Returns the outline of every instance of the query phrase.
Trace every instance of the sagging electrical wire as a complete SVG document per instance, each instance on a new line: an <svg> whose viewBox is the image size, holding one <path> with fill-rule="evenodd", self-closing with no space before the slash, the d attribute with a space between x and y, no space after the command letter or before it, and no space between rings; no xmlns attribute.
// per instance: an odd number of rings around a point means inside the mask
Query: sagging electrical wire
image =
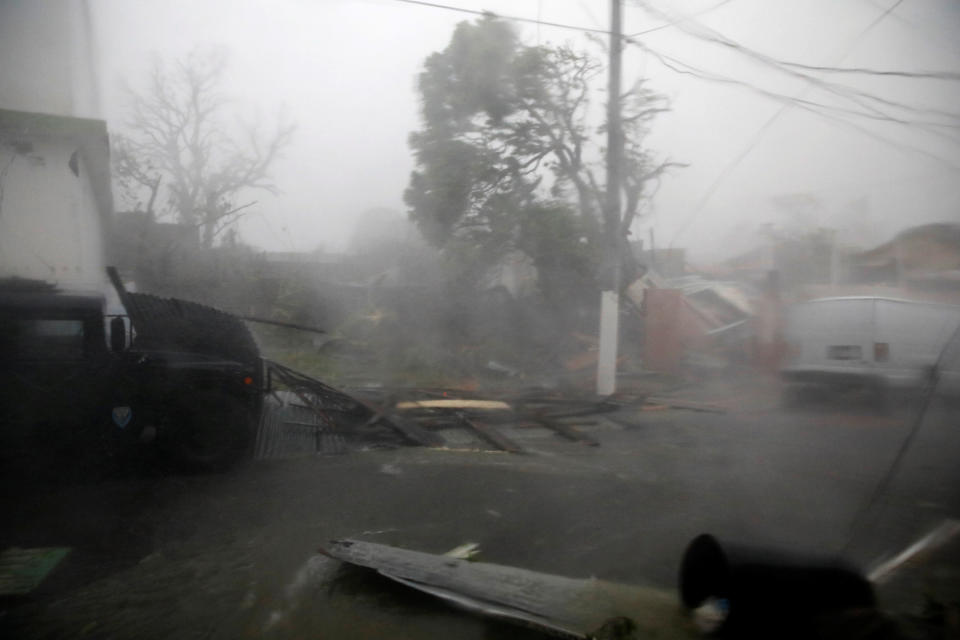
<svg viewBox="0 0 960 640"><path fill-rule="evenodd" d="M678 74L689 75L711 82L735 85L776 101L807 106L870 119L906 126L917 127L925 130L934 129L960 130L960 124L950 124L926 120L910 120L890 115L866 112L837 105L831 105L804 99L798 96L792 96L764 89L749 82L697 68L690 64L671 56L656 51L632 40L629 44L635 45L658 60L664 67ZM951 141L960 143L960 139L946 136Z"/></svg>
<svg viewBox="0 0 960 640"><path fill-rule="evenodd" d="M673 21L635 33L627 35L626 38L630 38L642 36L668 28L673 27L677 25L677 21ZM733 0L722 0L714 5L692 15L691 17L699 17L715 11Z"/></svg>
<svg viewBox="0 0 960 640"><path fill-rule="evenodd" d="M907 453L913 444L924 422L925 417L938 386L945 356L953 345L960 341L960 327L958 327L940 351L936 361L929 373L910 427L890 465L852 521L842 553L848 552L857 534L867 525L867 516L886 494L898 473ZM882 510L875 517L877 521L882 514Z"/></svg>
<svg viewBox="0 0 960 640"><path fill-rule="evenodd" d="M852 87L828 81L798 70L809 66L782 60L750 48L691 18L677 19L642 0L635 0L637 5L660 20L675 20L677 28L690 36L737 52L755 61L779 72L803 81L815 87L851 101L865 109L873 111L878 115L889 115L874 104L920 114L937 116L960 122L960 113L942 111L898 102ZM921 79L930 79L935 75L940 79L960 79L960 75L949 72L924 72L911 75L912 72L868 70L856 70L860 72L872 71L876 73ZM823 66L816 69L820 71L831 69L838 73L844 73L844 68Z"/></svg>

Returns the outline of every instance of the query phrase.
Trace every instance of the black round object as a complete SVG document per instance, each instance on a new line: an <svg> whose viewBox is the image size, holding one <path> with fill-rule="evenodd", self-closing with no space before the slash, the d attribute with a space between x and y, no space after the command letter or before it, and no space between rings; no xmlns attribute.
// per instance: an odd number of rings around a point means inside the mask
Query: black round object
<svg viewBox="0 0 960 640"><path fill-rule="evenodd" d="M723 598L728 597L729 583L729 571L726 556L718 541L710 534L701 534L689 544L682 560L680 582L682 603L689 608L698 608L708 597Z"/></svg>
<svg viewBox="0 0 960 640"><path fill-rule="evenodd" d="M871 585L859 571L838 559L797 555L780 551L721 543L710 534L701 534L689 544L682 560L680 575L681 600L686 607L694 609L702 605L710 597L726 601L727 617L718 630L721 635L741 637L814 637L817 623L826 616L846 610L875 607L875 598Z"/></svg>

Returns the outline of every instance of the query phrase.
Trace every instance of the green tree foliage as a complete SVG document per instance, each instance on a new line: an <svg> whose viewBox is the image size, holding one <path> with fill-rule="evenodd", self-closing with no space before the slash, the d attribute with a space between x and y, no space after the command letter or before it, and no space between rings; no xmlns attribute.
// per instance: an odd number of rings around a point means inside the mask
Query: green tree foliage
<svg viewBox="0 0 960 640"><path fill-rule="evenodd" d="M524 251L539 269L542 290L572 275L593 278L601 246L604 191L602 163L604 131L594 99L604 67L590 55L567 46L525 46L507 23L488 16L474 22L459 23L447 48L428 57L418 81L423 128L409 136L417 165L404 196L413 219L428 240L457 259L465 276L477 276L512 250ZM626 139L623 224L617 232L623 238L668 163L656 163L642 143L650 120L667 108L664 100L638 83L621 98Z"/></svg>

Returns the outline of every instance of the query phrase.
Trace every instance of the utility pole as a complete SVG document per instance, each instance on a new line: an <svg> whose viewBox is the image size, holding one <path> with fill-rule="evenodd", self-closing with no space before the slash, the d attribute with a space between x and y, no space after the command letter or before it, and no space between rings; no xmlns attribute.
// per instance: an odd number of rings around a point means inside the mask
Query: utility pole
<svg viewBox="0 0 960 640"><path fill-rule="evenodd" d="M621 265L620 247L622 243L620 236L621 214L621 184L623 141L621 117L621 77L622 33L620 0L611 0L611 18L607 116L606 187L604 214L605 236L606 243L604 261L606 267L602 283L597 376L597 394L605 396L616 392L616 365L618 350L618 324Z"/></svg>

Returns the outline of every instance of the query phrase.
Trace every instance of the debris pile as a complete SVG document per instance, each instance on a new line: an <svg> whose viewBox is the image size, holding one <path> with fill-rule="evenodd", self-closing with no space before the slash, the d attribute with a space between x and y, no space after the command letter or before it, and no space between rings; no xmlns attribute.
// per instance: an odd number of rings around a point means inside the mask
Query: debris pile
<svg viewBox="0 0 960 640"><path fill-rule="evenodd" d="M588 446L599 446L600 441L580 427L596 424L597 417L606 414L618 422L614 414L628 410L675 408L703 411L720 412L724 409L716 405L678 400L648 392L625 392L606 397L537 388L487 393L439 388L357 388L348 394L272 361L266 361L267 395L257 440L256 459L281 457L309 452L332 454L375 448L406 446L485 449L521 454L527 450L506 432L536 428L544 429L570 442Z"/></svg>

